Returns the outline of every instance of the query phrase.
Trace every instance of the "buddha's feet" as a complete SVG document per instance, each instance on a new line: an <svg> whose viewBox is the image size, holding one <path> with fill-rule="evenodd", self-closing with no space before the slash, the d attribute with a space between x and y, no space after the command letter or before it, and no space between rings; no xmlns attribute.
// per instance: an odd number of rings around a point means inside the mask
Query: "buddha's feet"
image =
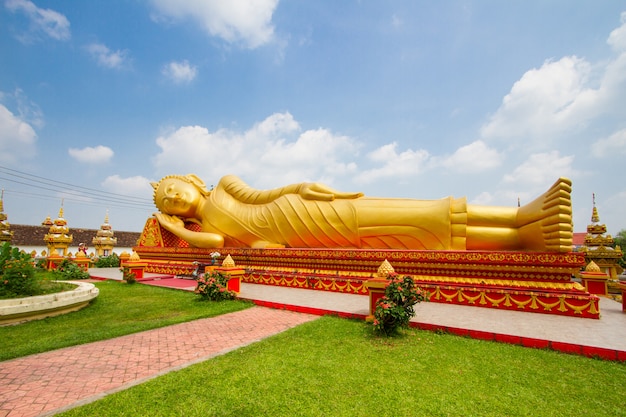
<svg viewBox="0 0 626 417"><path fill-rule="evenodd" d="M516 222L521 243L524 249L555 252L572 252L573 236L571 196L571 180L562 177L552 185L548 191L530 203L520 208L517 215Z"/></svg>

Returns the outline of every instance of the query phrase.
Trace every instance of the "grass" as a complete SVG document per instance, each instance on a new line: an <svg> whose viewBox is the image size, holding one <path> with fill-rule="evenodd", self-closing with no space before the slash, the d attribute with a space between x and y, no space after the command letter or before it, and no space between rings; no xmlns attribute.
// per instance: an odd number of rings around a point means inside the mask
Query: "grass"
<svg viewBox="0 0 626 417"><path fill-rule="evenodd" d="M102 415L111 416L464 416L625 416L626 364L564 354L411 329L399 338L387 339L373 336L370 327L363 322L329 317L324 317L257 343L202 363L168 374L60 415L65 417Z"/></svg>
<svg viewBox="0 0 626 417"><path fill-rule="evenodd" d="M13 326L0 327L0 361L64 347L106 339L201 318L210 317L247 308L252 305L242 301L214 302L202 302L195 294L185 291L154 287L139 284L129 285L115 281L103 281L95 284L101 293L87 308L65 315L34 321Z"/></svg>

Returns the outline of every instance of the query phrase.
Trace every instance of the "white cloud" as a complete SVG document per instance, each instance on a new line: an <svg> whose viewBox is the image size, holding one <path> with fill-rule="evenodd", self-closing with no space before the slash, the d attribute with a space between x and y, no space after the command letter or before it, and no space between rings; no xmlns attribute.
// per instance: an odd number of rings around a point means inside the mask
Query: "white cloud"
<svg viewBox="0 0 626 417"><path fill-rule="evenodd" d="M82 149L72 148L68 150L69 155L78 161L82 163L95 164L105 163L110 161L114 154L113 150L105 146L100 145L95 147L86 147Z"/></svg>
<svg viewBox="0 0 626 417"><path fill-rule="evenodd" d="M12 12L22 11L30 21L31 27L28 33L21 35L20 40L29 42L37 38L42 33L56 40L64 41L69 40L71 36L70 29L70 21L62 14L50 9L43 9L38 7L30 1L26 0L6 0L5 7Z"/></svg>
<svg viewBox="0 0 626 417"><path fill-rule="evenodd" d="M503 181L506 183L529 185L534 185L550 183L560 177L571 177L577 173L573 166L574 156L561 156L557 150L549 152L532 154L527 160L515 168L512 173L504 176Z"/></svg>
<svg viewBox="0 0 626 417"><path fill-rule="evenodd" d="M596 157L604 157L614 155L626 154L626 129L623 129L614 133L608 137L597 141L592 145L592 154Z"/></svg>
<svg viewBox="0 0 626 417"><path fill-rule="evenodd" d="M275 113L256 125L251 130L255 136L259 136L263 138L270 138L277 135L291 134L300 130L300 126L298 123L288 111L284 113Z"/></svg>
<svg viewBox="0 0 626 417"><path fill-rule="evenodd" d="M335 134L326 129L309 130L301 132L298 124L289 113L275 113L243 133L223 128L213 132L202 126L185 126L156 138L156 143L162 151L154 157L154 162L160 174L183 173L195 172L209 184L227 173L232 173L240 176L257 186L272 187L298 181L321 181L331 184L339 177L355 171L356 166L351 160L358 151L359 145L349 137Z"/></svg>
<svg viewBox="0 0 626 417"><path fill-rule="evenodd" d="M607 43L616 51L621 52L626 51L626 12L622 12L620 18L621 16L621 26L618 28L612 31L607 40Z"/></svg>
<svg viewBox="0 0 626 417"><path fill-rule="evenodd" d="M219 37L229 43L240 43L252 49L268 43L273 39L274 28L271 22L273 13L279 0L231 0L227 1L217 0L151 0L160 15L156 19L166 18L175 20L190 19L201 25L210 35Z"/></svg>
<svg viewBox="0 0 626 417"><path fill-rule="evenodd" d="M142 197L151 198L152 192L152 188L148 179L141 176L136 176L123 178L118 175L113 175L106 178L101 184L106 189L114 193L137 197Z"/></svg>
<svg viewBox="0 0 626 417"><path fill-rule="evenodd" d="M543 193L560 177L580 177L583 173L574 169L574 156L561 156L557 150L549 152L532 154L523 162L516 167L510 174L504 175L500 184L493 184L493 191L483 191L468 201L472 204L483 205L491 205L512 206L518 203L522 205L527 204Z"/></svg>
<svg viewBox="0 0 626 417"><path fill-rule="evenodd" d="M481 130L482 137L486 139L511 139L524 138L523 146L538 147L546 147L560 135L583 125L595 114L593 108L597 100L597 92L588 87L592 67L586 60L575 57L565 57L557 61L546 61L541 68L527 71L504 98L501 106Z"/></svg>
<svg viewBox="0 0 626 417"><path fill-rule="evenodd" d="M179 62L173 61L165 65L162 70L162 74L164 75L176 83L189 83L194 80L197 74L197 67L189 64L190 63L186 60Z"/></svg>
<svg viewBox="0 0 626 417"><path fill-rule="evenodd" d="M465 173L474 173L484 171L498 167L502 164L503 155L494 149L489 147L483 141L479 140L460 148L453 154L441 161L441 165L448 169Z"/></svg>
<svg viewBox="0 0 626 417"><path fill-rule="evenodd" d="M32 126L14 114L3 105L0 104L0 161L4 164L14 164L22 159L32 158L36 152L35 144L38 136Z"/></svg>
<svg viewBox="0 0 626 417"><path fill-rule="evenodd" d="M356 168L354 163L343 163L336 158L341 155L348 156L356 150L355 144L349 137L336 135L326 129L308 130L304 132L294 142L288 142L282 139L272 141L268 143L259 159L266 167L270 165L277 169L284 170L284 172L296 174L302 178L309 178L334 177L349 173Z"/></svg>
<svg viewBox="0 0 626 417"><path fill-rule="evenodd" d="M540 68L527 71L513 86L510 92L504 98L500 107L481 129L481 137L486 140L507 140L531 152L542 151L559 142L563 143L577 134L585 134L587 127L596 123L599 118L609 118L601 123L606 125L609 120L620 122L626 117L626 107L623 102L623 98L626 94L626 11L621 16L621 26L612 31L607 40L616 55L608 59L592 64L584 59L573 56L564 57L557 61L547 60Z"/></svg>
<svg viewBox="0 0 626 417"><path fill-rule="evenodd" d="M45 125L43 113L38 105L29 99L21 88L16 88L13 93L6 94L0 93L0 99L6 102L10 102L17 110L17 117L22 120L22 121L31 125L38 129L42 128Z"/></svg>
<svg viewBox="0 0 626 417"><path fill-rule="evenodd" d="M494 197L491 193L487 192L483 192L470 201L471 204L482 205L492 205L494 200Z"/></svg>
<svg viewBox="0 0 626 417"><path fill-rule="evenodd" d="M99 43L91 43L86 48L87 50L93 58L97 61L99 65L107 68L118 69L125 67L128 63L128 51L124 50L111 51L106 45Z"/></svg>
<svg viewBox="0 0 626 417"><path fill-rule="evenodd" d="M368 158L375 163L381 163L382 165L376 168L366 170L356 175L355 181L358 183L370 183L382 179L387 179L397 177L404 178L416 175L423 171L431 158L429 152L425 150L415 150L409 149L399 153L396 151L397 143L393 142L385 145L368 154Z"/></svg>

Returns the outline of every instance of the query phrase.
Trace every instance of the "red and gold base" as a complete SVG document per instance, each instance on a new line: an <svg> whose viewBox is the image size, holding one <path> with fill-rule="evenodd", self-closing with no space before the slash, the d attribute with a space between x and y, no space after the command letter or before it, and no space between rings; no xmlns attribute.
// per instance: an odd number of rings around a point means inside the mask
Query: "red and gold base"
<svg viewBox="0 0 626 417"><path fill-rule="evenodd" d="M377 291L368 287L368 281L376 279L379 267L386 259L399 275L411 275L419 287L431 293L430 300L434 302L590 318L599 318L598 296L589 293L571 277L584 265L584 253L457 251L367 250L351 249L275 249L219 248L221 256L230 255L237 266L244 269L241 282L367 295ZM188 275L193 271L193 261L209 262L215 249L190 248L187 244L159 227L155 220L149 219L137 247L133 248L147 265L146 272Z"/></svg>

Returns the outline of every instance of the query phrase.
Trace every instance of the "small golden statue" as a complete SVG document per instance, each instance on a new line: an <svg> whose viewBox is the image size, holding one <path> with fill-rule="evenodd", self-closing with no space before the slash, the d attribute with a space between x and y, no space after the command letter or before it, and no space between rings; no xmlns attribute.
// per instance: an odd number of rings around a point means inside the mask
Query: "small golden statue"
<svg viewBox="0 0 626 417"><path fill-rule="evenodd" d="M457 199L450 197L439 200L426 200L366 197L361 193L340 192L320 183L300 183L269 190L255 190L233 175L222 177L215 189L208 190L203 181L193 174L168 176L153 184L155 205L160 210L155 215L162 227L195 247L204 248L235 247L270 248L338 248L440 250L518 250L568 252L572 251L571 180L562 177L545 193L527 205L520 207L483 206L467 204L465 198ZM184 225L191 222L200 224L201 232L189 230Z"/></svg>

